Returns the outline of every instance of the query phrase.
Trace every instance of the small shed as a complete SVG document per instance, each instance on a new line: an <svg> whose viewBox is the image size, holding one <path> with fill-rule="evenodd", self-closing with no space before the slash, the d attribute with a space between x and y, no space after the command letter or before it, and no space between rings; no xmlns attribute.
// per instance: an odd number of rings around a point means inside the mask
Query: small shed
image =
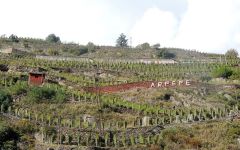
<svg viewBox="0 0 240 150"><path fill-rule="evenodd" d="M44 84L45 76L45 72L41 71L39 70L41 69L36 69L38 70L33 70L29 72L29 76L28 83L30 85L43 85Z"/></svg>

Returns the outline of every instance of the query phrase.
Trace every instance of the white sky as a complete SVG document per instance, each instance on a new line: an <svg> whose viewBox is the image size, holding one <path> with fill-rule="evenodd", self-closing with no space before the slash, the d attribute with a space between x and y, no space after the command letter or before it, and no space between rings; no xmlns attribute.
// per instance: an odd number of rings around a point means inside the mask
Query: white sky
<svg viewBox="0 0 240 150"><path fill-rule="evenodd" d="M60 37L62 41L69 42L74 42L84 44L90 41L100 45L115 45L115 42L120 33L126 34L128 38L132 38L132 45L135 46L141 43L148 42L151 44L159 43L164 47L174 47L190 49L195 49L199 51L210 52L224 53L227 49L236 48L240 54L240 0L0 0L0 35L7 34L5 35L15 34L20 37L27 37L44 38L49 34L53 33Z"/></svg>

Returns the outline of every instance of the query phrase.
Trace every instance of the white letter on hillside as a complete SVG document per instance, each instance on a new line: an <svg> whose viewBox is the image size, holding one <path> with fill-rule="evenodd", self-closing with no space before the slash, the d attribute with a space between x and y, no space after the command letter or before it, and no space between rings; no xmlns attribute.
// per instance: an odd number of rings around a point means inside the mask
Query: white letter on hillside
<svg viewBox="0 0 240 150"><path fill-rule="evenodd" d="M190 80L186 80L186 86L190 86L191 85Z"/></svg>
<svg viewBox="0 0 240 150"><path fill-rule="evenodd" d="M155 87L155 83L153 81L151 84L151 88Z"/></svg>
<svg viewBox="0 0 240 150"><path fill-rule="evenodd" d="M183 81L181 80L178 82L180 87L181 84L183 84Z"/></svg>
<svg viewBox="0 0 240 150"><path fill-rule="evenodd" d="M169 81L165 81L165 88L168 84L169 86Z"/></svg>
<svg viewBox="0 0 240 150"><path fill-rule="evenodd" d="M158 82L158 87L162 87L162 82Z"/></svg>
<svg viewBox="0 0 240 150"><path fill-rule="evenodd" d="M172 81L172 86L176 86L176 81Z"/></svg>

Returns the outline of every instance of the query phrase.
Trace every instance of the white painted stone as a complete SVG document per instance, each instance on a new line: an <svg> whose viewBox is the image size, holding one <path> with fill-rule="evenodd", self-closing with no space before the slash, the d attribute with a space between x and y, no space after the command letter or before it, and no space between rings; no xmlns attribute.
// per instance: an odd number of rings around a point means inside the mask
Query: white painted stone
<svg viewBox="0 0 240 150"><path fill-rule="evenodd" d="M150 122L150 117L148 116L144 116L142 119L142 126L149 126Z"/></svg>
<svg viewBox="0 0 240 150"><path fill-rule="evenodd" d="M176 115L176 118L175 123L181 123L180 116L178 115Z"/></svg>
<svg viewBox="0 0 240 150"><path fill-rule="evenodd" d="M92 124L96 122L96 121L95 117L87 114L86 114L84 115L83 116L83 121L85 122L89 122L87 123Z"/></svg>

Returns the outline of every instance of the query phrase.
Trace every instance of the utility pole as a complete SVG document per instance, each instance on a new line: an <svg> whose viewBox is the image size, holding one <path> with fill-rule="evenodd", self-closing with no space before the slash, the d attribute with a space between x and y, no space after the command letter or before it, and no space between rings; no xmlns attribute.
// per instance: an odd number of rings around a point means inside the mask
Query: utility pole
<svg viewBox="0 0 240 150"><path fill-rule="evenodd" d="M224 55L225 59L225 63L227 66L227 63L226 54Z"/></svg>
<svg viewBox="0 0 240 150"><path fill-rule="evenodd" d="M95 64L93 64L94 69L96 69L93 71L96 71L96 74L94 74L94 82L97 94L97 102L99 114L99 121L100 125L99 126L100 134L103 135L104 131L104 126L101 125L103 125L102 122L102 117L103 119L102 115L103 109L102 111L102 106L100 96L99 80L99 77L101 73L98 67L97 63ZM93 61L94 63L94 60Z"/></svg>
<svg viewBox="0 0 240 150"><path fill-rule="evenodd" d="M130 37L129 40L129 45L131 49L132 47L132 37Z"/></svg>

